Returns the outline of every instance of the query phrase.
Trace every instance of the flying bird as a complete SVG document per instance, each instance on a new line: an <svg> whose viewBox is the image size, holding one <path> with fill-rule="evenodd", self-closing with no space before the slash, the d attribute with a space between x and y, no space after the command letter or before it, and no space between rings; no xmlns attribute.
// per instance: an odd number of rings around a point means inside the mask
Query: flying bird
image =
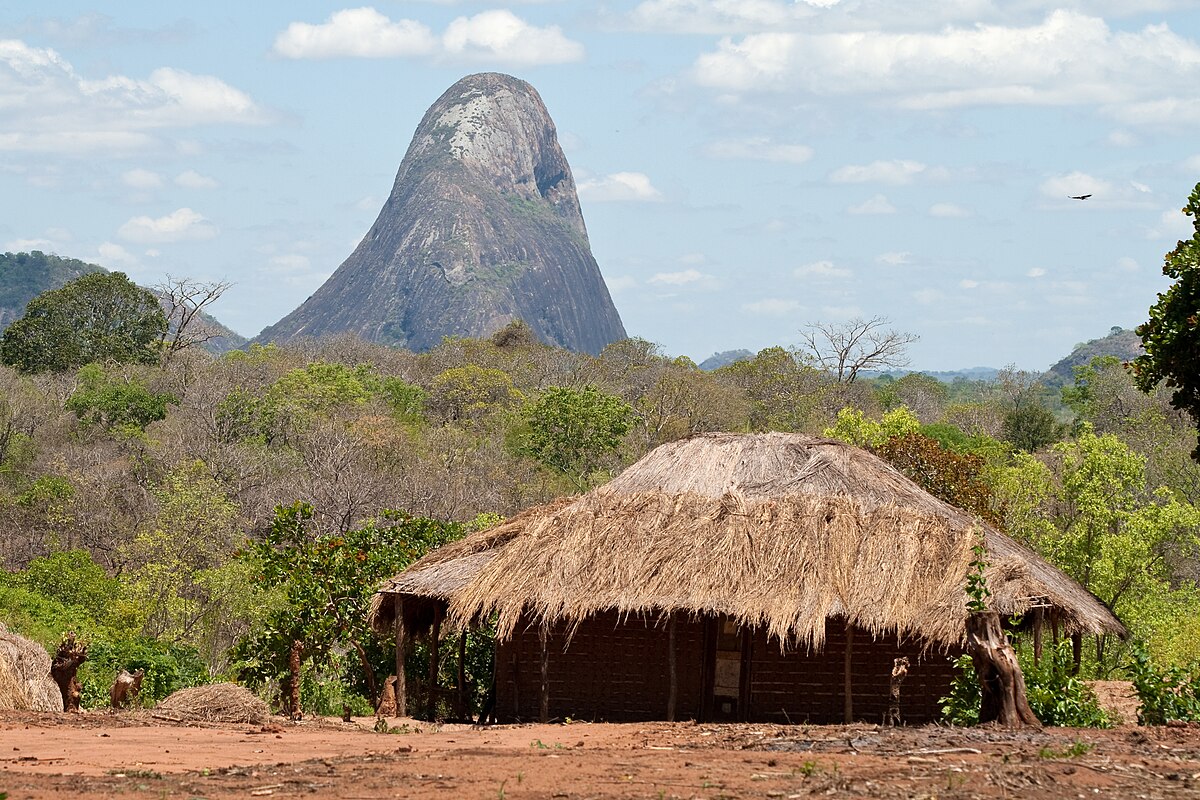
<svg viewBox="0 0 1200 800"><path fill-rule="evenodd" d="M1069 196L1070 199L1081 200L1086 200L1093 195L1089 193L1090 194L1085 194L1077 196Z"/></svg>

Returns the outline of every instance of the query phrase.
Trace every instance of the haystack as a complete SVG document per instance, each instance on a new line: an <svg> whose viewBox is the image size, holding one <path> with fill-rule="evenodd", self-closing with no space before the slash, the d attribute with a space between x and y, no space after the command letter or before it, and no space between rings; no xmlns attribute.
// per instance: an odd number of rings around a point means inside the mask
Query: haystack
<svg viewBox="0 0 1200 800"><path fill-rule="evenodd" d="M154 717L182 723L243 723L259 725L264 724L269 720L270 712L266 703L248 690L233 683L219 683L183 689L172 694L157 704L153 713Z"/></svg>
<svg viewBox="0 0 1200 800"><path fill-rule="evenodd" d="M37 643L10 631L0 622L0 710L26 710L40 712L62 712L63 708L61 692L50 676L51 658L45 649Z"/></svg>
<svg viewBox="0 0 1200 800"><path fill-rule="evenodd" d="M427 555L381 587L372 604L372 621L378 631L395 630L398 642L425 629L466 628L483 620L496 619L498 709L510 704L509 717L580 712L625 719L694 714L701 718L766 718L862 719L850 695L882 681L865 701L884 695L894 657L913 658L912 685L923 690L921 719L934 719L937 698L952 676L944 655L934 660L928 652L961 652L966 640L967 599L964 583L977 541L986 543L991 610L1063 633L1126 634L1124 626L1101 602L1042 558L981 520L930 495L884 461L846 443L796 434L704 434L657 448L605 486L521 514Z"/></svg>

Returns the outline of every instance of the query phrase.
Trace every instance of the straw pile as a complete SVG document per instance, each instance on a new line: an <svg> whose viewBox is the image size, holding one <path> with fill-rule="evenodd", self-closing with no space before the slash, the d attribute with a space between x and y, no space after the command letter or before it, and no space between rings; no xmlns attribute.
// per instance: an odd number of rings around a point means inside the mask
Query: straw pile
<svg viewBox="0 0 1200 800"><path fill-rule="evenodd" d="M1052 607L1068 631L1125 634L1125 628L1098 600L1031 551L977 519L923 491L880 458L844 443L795 434L707 434L657 448L608 484L581 496L527 511L501 525L435 551L383 586L373 608L376 627L388 626L395 606L384 597L399 594L438 599L448 604L447 622L458 627L497 614L498 636L507 637L531 618L545 625L576 625L592 614L611 608L628 615L725 614L748 626L761 626L782 642L821 647L827 618L840 617L874 634L916 634L932 642L955 644L963 640L966 614L965 580L974 544L981 536L986 543L991 607L1003 614L1021 614L1036 605Z"/></svg>
<svg viewBox="0 0 1200 800"><path fill-rule="evenodd" d="M51 657L40 644L11 632L0 622L0 710L25 710L41 712L63 712L62 695L57 685L50 676Z"/></svg>
<svg viewBox="0 0 1200 800"><path fill-rule="evenodd" d="M184 689L173 693L158 704L153 713L154 717L182 723L244 723L262 725L269 721L270 713L267 704L247 689L231 683L219 683Z"/></svg>

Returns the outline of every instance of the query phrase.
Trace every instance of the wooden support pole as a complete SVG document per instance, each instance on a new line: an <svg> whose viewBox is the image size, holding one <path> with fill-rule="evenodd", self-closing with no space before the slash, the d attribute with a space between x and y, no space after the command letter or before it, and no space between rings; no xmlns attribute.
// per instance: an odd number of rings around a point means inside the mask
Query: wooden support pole
<svg viewBox="0 0 1200 800"><path fill-rule="evenodd" d="M671 615L668 622L668 662L669 686L666 717L668 721L675 722L676 714L678 685L676 645L676 621L675 616Z"/></svg>
<svg viewBox="0 0 1200 800"><path fill-rule="evenodd" d="M404 621L403 610L403 599L398 595L393 595L395 619L394 624L394 632L396 652L395 690L396 716L401 717L407 716L407 693L405 668L407 644L407 632Z"/></svg>
<svg viewBox="0 0 1200 800"><path fill-rule="evenodd" d="M1043 648L1043 624L1044 610L1041 606L1034 610L1033 629L1034 651L1034 660L1035 666L1039 665L1042 656Z"/></svg>
<svg viewBox="0 0 1200 800"><path fill-rule="evenodd" d="M461 720L465 717L465 683L465 666L467 633L464 629L459 636L456 678L456 717Z"/></svg>
<svg viewBox="0 0 1200 800"><path fill-rule="evenodd" d="M845 624L844 676L844 720L848 725L854 721L853 700L853 687L852 678L853 656L854 628L848 620Z"/></svg>
<svg viewBox="0 0 1200 800"><path fill-rule="evenodd" d="M430 720L434 720L436 715L437 701L437 683L439 671L439 653L440 627L444 611L439 603L435 608L433 621L429 636L429 663L428 684L427 715Z"/></svg>
<svg viewBox="0 0 1200 800"><path fill-rule="evenodd" d="M544 625L538 629L541 649L540 669L541 675L539 721L546 724L549 720L548 647L548 631Z"/></svg>

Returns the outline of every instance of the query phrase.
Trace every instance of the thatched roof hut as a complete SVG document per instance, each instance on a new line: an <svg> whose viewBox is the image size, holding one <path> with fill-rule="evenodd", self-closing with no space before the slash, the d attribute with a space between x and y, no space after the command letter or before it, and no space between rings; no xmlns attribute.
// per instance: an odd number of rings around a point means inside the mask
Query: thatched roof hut
<svg viewBox="0 0 1200 800"><path fill-rule="evenodd" d="M964 638L966 610L965 580L976 541L986 542L991 608L1006 615L1021 615L1037 608L1059 631L1125 635L1125 628L1094 596L1029 550L982 521L928 494L878 457L841 442L794 434L706 434L658 447L611 482L583 495L528 510L502 524L432 552L381 587L372 612L378 629L393 625L398 598L409 630L427 628L435 613L457 628L494 615L502 642L533 628L562 632L565 644L584 622L611 614L616 620L720 619L761 635L783 650L823 650L829 630L858 630L875 639L920 642L920 650L960 648Z"/></svg>
<svg viewBox="0 0 1200 800"><path fill-rule="evenodd" d="M41 712L63 712L62 696L58 686L50 676L51 657L42 645L8 630L6 626L0 623L0 710L27 710Z"/></svg>

